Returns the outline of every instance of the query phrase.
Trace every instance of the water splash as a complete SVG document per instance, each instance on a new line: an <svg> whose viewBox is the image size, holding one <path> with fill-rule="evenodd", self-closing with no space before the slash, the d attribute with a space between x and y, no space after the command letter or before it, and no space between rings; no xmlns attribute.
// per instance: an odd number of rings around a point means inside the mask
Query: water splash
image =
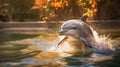
<svg viewBox="0 0 120 67"><path fill-rule="evenodd" d="M113 39L109 38L109 35L105 36L106 35L98 35L98 33L96 31L92 30L93 31L93 35L95 39L95 43L96 42L94 46L95 50L93 48L94 51L98 51L99 50L101 53L106 54L110 54L114 53L115 49L114 47L113 49L113 44L115 40L111 40ZM98 53L100 52L96 52Z"/></svg>
<svg viewBox="0 0 120 67"><path fill-rule="evenodd" d="M72 55L68 53L70 52L73 52L74 49L69 45L68 41L63 42L62 45L57 46L59 45L57 45L60 40L61 42L62 38L63 40L65 36L59 36L58 39L57 39L54 41L53 41L51 46L50 49L47 49L47 52L56 52L60 54L60 56L70 56Z"/></svg>

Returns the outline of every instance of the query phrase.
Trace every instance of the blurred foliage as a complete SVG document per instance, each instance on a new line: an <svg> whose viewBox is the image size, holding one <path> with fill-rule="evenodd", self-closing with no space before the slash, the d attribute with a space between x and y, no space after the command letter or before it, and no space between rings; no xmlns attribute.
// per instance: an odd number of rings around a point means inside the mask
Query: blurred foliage
<svg viewBox="0 0 120 67"><path fill-rule="evenodd" d="M11 0L0 0L0 20L1 20L7 20L6 17L11 21L37 21L41 20L48 21L55 20L53 21L58 20L62 20L75 19L79 19L83 14L87 14L88 15L90 20L94 20L98 19L96 20L104 19L102 20L109 19L119 19L120 14L119 3L120 1L118 0L13 0L15 1ZM4 19L3 17L4 15L5 17ZM1 18L2 15L2 19Z"/></svg>
<svg viewBox="0 0 120 67"><path fill-rule="evenodd" d="M100 20L98 19L109 20L119 20L120 18L120 8L119 10L120 3L119 5L120 1L120 0L99 0L101 1L97 2L98 6L97 4L97 11L95 16L94 17L94 18Z"/></svg>
<svg viewBox="0 0 120 67"><path fill-rule="evenodd" d="M25 1L21 0L13 0L15 1L11 0L8 0L8 6L9 4L8 9L9 7L8 11L9 15L11 15L14 21L15 20L24 21L24 18L27 18L29 14L29 11L34 4L34 0L23 0Z"/></svg>
<svg viewBox="0 0 120 67"><path fill-rule="evenodd" d="M8 5L7 1L5 0L0 0L0 21L6 22L9 21L8 12L7 14L7 9L6 9Z"/></svg>

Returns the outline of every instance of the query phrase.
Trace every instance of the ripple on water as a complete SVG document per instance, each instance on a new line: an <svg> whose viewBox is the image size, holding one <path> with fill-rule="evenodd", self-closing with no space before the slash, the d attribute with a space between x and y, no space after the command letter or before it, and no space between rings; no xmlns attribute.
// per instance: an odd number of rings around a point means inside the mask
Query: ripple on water
<svg viewBox="0 0 120 67"><path fill-rule="evenodd" d="M116 56L110 56L96 55L98 56L94 55L90 57L80 57L76 56L78 57L72 55L72 54L68 56L68 55L63 56L59 55L63 53L59 52L58 52L54 50L50 52L51 51L47 52L48 49L50 49L50 47L54 47L51 45L56 45L52 43L58 43L55 41L50 41L50 42L42 40L43 39L37 38L29 38L31 39L26 39L14 41L10 41L9 44L23 44L21 45L25 44L29 44L26 46L29 46L23 49L29 50L28 52L31 51L29 52L36 50L41 50L44 52L40 52L36 54L37 55L31 57L29 56L30 57L25 57L25 59L21 59L20 61L16 61L14 62L12 61L8 62L0 63L0 67L103 67L103 66L107 67L108 64L109 67L111 66L120 67L119 63L120 59L120 57L119 59L120 55ZM20 51L23 52L20 54L23 54L27 52L27 50L26 52L22 51L24 52ZM12 49L11 46L12 45L8 46L6 47L8 47ZM3 46L4 49L6 46ZM69 48L64 48L67 49ZM61 47L62 49L62 46ZM107 60L109 61L106 61Z"/></svg>

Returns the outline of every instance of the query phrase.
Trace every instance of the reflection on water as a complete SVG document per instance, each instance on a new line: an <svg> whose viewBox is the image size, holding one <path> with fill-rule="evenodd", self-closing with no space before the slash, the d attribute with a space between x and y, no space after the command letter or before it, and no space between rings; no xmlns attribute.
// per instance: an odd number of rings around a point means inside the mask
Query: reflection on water
<svg viewBox="0 0 120 67"><path fill-rule="evenodd" d="M58 35L56 34L52 34L36 35L32 35L14 34L7 34L1 33L0 38L0 67L111 67L115 66L116 67L120 67L119 60L120 62L120 55L118 54L114 56L104 56L100 55L100 56L95 54L88 58L83 56L83 52L80 52L74 53L74 56L72 53L66 52L72 50L69 45L60 45L59 47L55 45L58 43ZM119 38L118 38L115 39L118 41L120 40ZM64 52L66 53L61 53ZM109 60L104 60L107 59Z"/></svg>

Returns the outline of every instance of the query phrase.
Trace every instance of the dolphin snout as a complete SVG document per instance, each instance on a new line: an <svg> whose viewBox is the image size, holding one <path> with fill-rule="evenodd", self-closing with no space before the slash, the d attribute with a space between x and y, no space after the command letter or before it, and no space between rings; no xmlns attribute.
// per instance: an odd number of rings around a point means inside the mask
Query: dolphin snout
<svg viewBox="0 0 120 67"><path fill-rule="evenodd" d="M65 35L65 31L59 31L59 35Z"/></svg>

